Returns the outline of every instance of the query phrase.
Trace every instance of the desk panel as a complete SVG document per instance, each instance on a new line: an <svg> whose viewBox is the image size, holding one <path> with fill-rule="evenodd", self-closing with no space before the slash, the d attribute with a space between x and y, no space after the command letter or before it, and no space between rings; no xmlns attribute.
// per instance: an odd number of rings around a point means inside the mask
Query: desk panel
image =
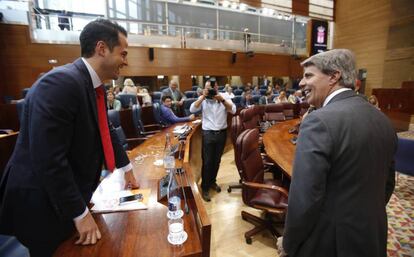
<svg viewBox="0 0 414 257"><path fill-rule="evenodd" d="M165 132L172 132L173 126L158 133L128 153L134 168L134 173L142 188L150 188L151 192L147 210L101 214L93 214L95 219L102 234L102 238L93 246L75 246L76 233L59 247L54 256L76 257L87 256L124 256L199 256L208 257L210 252L210 243L211 225L203 205L189 162L193 153L189 151L194 149L194 155L199 156L201 148L195 147L191 149L191 140L198 140L200 126L195 126L192 133L188 137L186 142L187 146L184 155L184 162L177 160L176 167L183 165L187 173L188 184L183 180L191 213L183 216L185 229L188 235L187 241L181 246L172 246L167 242L168 228L167 208L165 204L157 201L158 180L167 174L162 166L155 166L153 163L155 159L154 154L162 154L165 142ZM135 163L135 157L141 154L147 155L141 164ZM181 202L184 210L183 198ZM177 143L176 138L172 143ZM180 178L176 182L181 183Z"/></svg>

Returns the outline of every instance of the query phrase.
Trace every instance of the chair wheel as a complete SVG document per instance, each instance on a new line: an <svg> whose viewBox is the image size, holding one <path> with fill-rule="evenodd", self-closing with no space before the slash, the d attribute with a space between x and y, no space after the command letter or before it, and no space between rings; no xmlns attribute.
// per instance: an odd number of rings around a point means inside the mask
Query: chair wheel
<svg viewBox="0 0 414 257"><path fill-rule="evenodd" d="M250 238L246 238L246 243L248 244L252 244L252 239Z"/></svg>
<svg viewBox="0 0 414 257"><path fill-rule="evenodd" d="M229 187L227 190L228 193L231 193L232 189Z"/></svg>

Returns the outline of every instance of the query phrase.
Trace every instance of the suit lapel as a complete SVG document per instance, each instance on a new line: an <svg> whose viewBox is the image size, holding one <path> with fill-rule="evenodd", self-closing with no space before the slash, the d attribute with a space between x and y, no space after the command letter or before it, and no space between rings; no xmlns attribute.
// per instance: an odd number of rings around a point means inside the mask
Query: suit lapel
<svg viewBox="0 0 414 257"><path fill-rule="evenodd" d="M81 59L82 58L78 58L74 63L74 64L81 73L83 75L84 85L86 88L87 93L90 104L91 105L95 121L97 126L99 126L98 121L97 107L96 98L96 93L92 83L92 80L87 68Z"/></svg>

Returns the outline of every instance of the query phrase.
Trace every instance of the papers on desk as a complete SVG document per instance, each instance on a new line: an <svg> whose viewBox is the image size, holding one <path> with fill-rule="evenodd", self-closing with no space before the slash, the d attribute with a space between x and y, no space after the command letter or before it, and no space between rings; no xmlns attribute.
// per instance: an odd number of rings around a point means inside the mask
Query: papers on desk
<svg viewBox="0 0 414 257"><path fill-rule="evenodd" d="M191 122L194 124L198 124L201 123L201 119L198 119Z"/></svg>
<svg viewBox="0 0 414 257"><path fill-rule="evenodd" d="M147 206L150 193L150 189L124 190L124 177L123 171L115 170L112 174L108 175L100 184L94 193L91 201L94 205L91 209L92 212L97 213L103 213L123 211L127 211L143 209L147 209ZM139 201L133 201L120 205L119 202L120 197L127 196L140 193L143 195L143 200L138 202Z"/></svg>
<svg viewBox="0 0 414 257"><path fill-rule="evenodd" d="M180 135L186 131L188 127L187 125L183 125L179 126L175 126L174 131L173 129L173 134L176 136Z"/></svg>

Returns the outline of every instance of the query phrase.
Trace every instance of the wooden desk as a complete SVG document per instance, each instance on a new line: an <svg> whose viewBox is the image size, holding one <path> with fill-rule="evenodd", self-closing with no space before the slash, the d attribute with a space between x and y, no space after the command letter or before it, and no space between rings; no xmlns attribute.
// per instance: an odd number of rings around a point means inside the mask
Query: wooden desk
<svg viewBox="0 0 414 257"><path fill-rule="evenodd" d="M281 168L284 173L290 177L292 176L292 171L295 152L296 147L290 141L290 139L298 135L289 134L288 130L300 122L298 118L293 120L285 121L277 123L270 128L264 133L263 137L263 141L267 155Z"/></svg>
<svg viewBox="0 0 414 257"><path fill-rule="evenodd" d="M93 215L102 234L102 238L93 246L80 246L74 245L76 235L74 235L60 246L53 256L77 257L86 256L110 257L115 256L127 257L132 256L148 257L152 256L189 256L194 257L198 256L209 257L210 251L211 225L202 201L195 181L190 162L193 157L201 156L201 147L192 147L194 142L199 141L201 126L195 126L187 140L185 149L183 166L186 170L189 183L183 181L190 210L188 215L184 214L184 225L189 239L181 246L172 246L167 242L168 228L167 208L165 204L157 201L158 180L166 174L164 168L153 165L154 159L153 154L162 154L165 142L165 133L172 131L173 127L166 129L147 140L129 153L130 160L134 167L134 173L142 188L150 188L151 192L147 210L143 210ZM140 154L148 155L141 164L137 164L133 159ZM177 160L176 167L182 164ZM182 209L185 202L182 200ZM180 178L176 182L181 183Z"/></svg>

